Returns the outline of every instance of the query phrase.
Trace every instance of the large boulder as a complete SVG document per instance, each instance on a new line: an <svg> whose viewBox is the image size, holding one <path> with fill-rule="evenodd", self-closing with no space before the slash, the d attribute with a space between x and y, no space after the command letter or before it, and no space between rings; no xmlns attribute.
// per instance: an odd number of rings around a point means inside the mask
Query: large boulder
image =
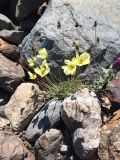
<svg viewBox="0 0 120 160"><path fill-rule="evenodd" d="M119 37L120 33L120 4L118 0L90 0L92 1L86 0L87 1L81 0L71 0L67 1L63 0L51 0L49 3L47 8L42 17L38 21L34 28L32 30L30 34L25 38L20 46L21 52L21 58L24 63L27 58L32 56L34 51L44 47L47 49L49 55L48 57L50 61L54 66L58 67L61 63L63 61L64 57L70 54L75 50L72 46L73 42L77 44L80 52L87 51L91 52L93 60L93 64L100 63L104 66L106 66L112 63L114 58L120 53L120 41ZM86 75L94 75L86 69ZM91 67L93 73L95 73L95 67Z"/></svg>

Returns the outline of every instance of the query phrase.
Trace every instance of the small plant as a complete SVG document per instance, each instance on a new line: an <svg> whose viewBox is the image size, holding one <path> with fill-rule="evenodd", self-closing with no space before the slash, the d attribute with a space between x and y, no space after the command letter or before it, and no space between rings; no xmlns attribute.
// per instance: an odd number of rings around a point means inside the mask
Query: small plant
<svg viewBox="0 0 120 160"><path fill-rule="evenodd" d="M37 80L37 82L39 82L41 88L42 88L47 91L47 92L51 98L55 98L56 97L62 99L70 95L82 87L83 87L82 81L78 78L79 72L80 74L79 68L84 65L86 65L90 63L90 54L86 52L85 52L81 54L77 52L76 53L76 54L71 60L67 59L64 60L64 65L60 67L62 69L64 74L66 75L67 79L62 81L59 79L54 75L52 75L49 65L48 61L47 63L47 58L48 54L45 48L43 48L39 50L36 55L32 57L27 59L27 63L31 70L32 71L28 71L29 78L33 80ZM39 65L37 65L37 60L40 60L41 64Z"/></svg>
<svg viewBox="0 0 120 160"><path fill-rule="evenodd" d="M112 68L112 64L109 69L107 69L101 66L102 74L98 77L97 81L96 79L93 85L94 90L96 91L100 91L104 90L105 87L107 83L109 83L114 77L115 76Z"/></svg>

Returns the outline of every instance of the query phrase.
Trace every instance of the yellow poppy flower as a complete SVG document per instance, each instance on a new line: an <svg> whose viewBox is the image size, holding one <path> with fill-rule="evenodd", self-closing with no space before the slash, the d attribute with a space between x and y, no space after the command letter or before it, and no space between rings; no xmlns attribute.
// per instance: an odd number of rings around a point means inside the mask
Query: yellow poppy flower
<svg viewBox="0 0 120 160"><path fill-rule="evenodd" d="M37 75L29 71L28 70L29 78L33 80L37 78Z"/></svg>
<svg viewBox="0 0 120 160"><path fill-rule="evenodd" d="M35 73L42 77L46 76L50 71L50 69L45 59L40 66L41 67L37 67L34 69Z"/></svg>
<svg viewBox="0 0 120 160"><path fill-rule="evenodd" d="M78 52L76 52L76 65L79 66L86 65L90 63L90 54L86 52L85 52L80 55L79 56Z"/></svg>
<svg viewBox="0 0 120 160"><path fill-rule="evenodd" d="M63 66L62 65L62 69L63 69L65 74L67 75L71 75L75 74L77 68L76 67L76 59L74 58L70 61L71 60L66 60L63 62L67 65Z"/></svg>
<svg viewBox="0 0 120 160"><path fill-rule="evenodd" d="M38 51L38 53L37 57L42 59L46 59L48 54L45 48L41 49Z"/></svg>
<svg viewBox="0 0 120 160"><path fill-rule="evenodd" d="M33 67L36 63L37 58L35 57L27 59L28 65L31 67Z"/></svg>

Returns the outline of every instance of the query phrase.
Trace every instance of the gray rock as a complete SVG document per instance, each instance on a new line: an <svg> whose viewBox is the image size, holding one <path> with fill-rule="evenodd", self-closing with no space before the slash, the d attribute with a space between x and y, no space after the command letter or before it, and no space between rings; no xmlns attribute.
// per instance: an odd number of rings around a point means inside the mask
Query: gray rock
<svg viewBox="0 0 120 160"><path fill-rule="evenodd" d="M0 30L6 29L10 30L15 29L15 27L9 18L2 14L0 14Z"/></svg>
<svg viewBox="0 0 120 160"><path fill-rule="evenodd" d="M61 113L62 120L63 120L67 127L73 134L73 143L74 149L78 157L82 159L87 159L94 154L99 145L100 137L100 128L102 123L101 116L101 110L99 101L95 93L86 88L80 90L73 95L65 99L62 104L63 104L63 109Z"/></svg>
<svg viewBox="0 0 120 160"><path fill-rule="evenodd" d="M40 137L39 138L36 142L35 144L35 148L37 153L37 158L41 160L56 160L56 155L58 152L62 143L63 136L61 132L59 130L53 129L49 129L51 130L47 131Z"/></svg>
<svg viewBox="0 0 120 160"><path fill-rule="evenodd" d="M18 131L18 132L26 128L32 119L35 115L42 107L45 103L45 93L40 90L38 85L37 84L27 83L22 83L16 90L12 96L10 100L6 105L5 112L6 117L10 120L13 130Z"/></svg>
<svg viewBox="0 0 120 160"><path fill-rule="evenodd" d="M78 44L80 52L86 51L90 51L93 59L92 64L97 65L98 67L98 63L104 66L106 66L112 63L114 58L120 53L120 37L119 39L120 31L120 5L119 0L91 0L93 1L85 0L87 1L81 0L73 0L69 1L61 0L51 0L49 3L47 8L43 15L39 20L29 35L25 38L20 46L21 52L21 58L24 63L27 58L33 56L32 46L36 50L45 47L47 50L49 55L48 57L50 61L54 62L54 64L61 64L65 56L70 55L75 49L71 47L74 41ZM84 74L89 76L94 74L96 70L98 71L100 70L96 69L95 71L95 65L94 67L89 67ZM97 22L96 31L96 36L99 41L95 47L95 22ZM90 69L91 68L91 72Z"/></svg>
<svg viewBox="0 0 120 160"><path fill-rule="evenodd" d="M26 131L25 135L27 139L27 140L35 142L38 137L42 135L45 131L50 129L50 128L55 126L56 125L60 122L60 117L61 105L61 101L57 100L51 100L51 101L47 103L41 111L33 118Z"/></svg>
<svg viewBox="0 0 120 160"><path fill-rule="evenodd" d="M32 12L45 2L47 0L18 0L18 2L16 6L16 16L18 20L21 20L25 18Z"/></svg>
<svg viewBox="0 0 120 160"><path fill-rule="evenodd" d="M22 31L10 30L3 29L5 30L0 31L0 37L3 38L8 41L18 45L21 43L25 35L26 34Z"/></svg>
<svg viewBox="0 0 120 160"><path fill-rule="evenodd" d="M24 79L25 74L23 68L22 69L21 65L18 64L9 60L1 54L0 55L0 87L9 92L9 93L13 93L18 86L22 81L23 77Z"/></svg>

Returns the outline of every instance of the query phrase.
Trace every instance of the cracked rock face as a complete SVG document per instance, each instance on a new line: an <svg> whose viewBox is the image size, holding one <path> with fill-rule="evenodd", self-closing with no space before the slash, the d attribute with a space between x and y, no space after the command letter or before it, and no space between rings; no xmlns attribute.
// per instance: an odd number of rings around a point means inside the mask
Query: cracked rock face
<svg viewBox="0 0 120 160"><path fill-rule="evenodd" d="M51 63L54 67L59 67L63 60L64 56L68 56L75 49L71 47L74 41L79 47L79 51L82 52L87 50L91 52L92 55L94 55L94 60L93 64L99 61L104 66L111 64L120 51L120 37L119 39L120 31L120 4L118 0L90 0L92 1L86 0L87 1L81 0L51 0L48 5L47 9L43 15L39 20L29 35L25 38L20 46L21 52L21 58L24 63L27 58L34 54L33 53L32 49L37 50L44 47L47 49L49 55L48 58ZM86 73L88 75L92 73L92 77L95 72L94 69L96 67L91 67L91 72L89 72L87 68ZM95 27L96 25L96 36L98 41L95 47Z"/></svg>
<svg viewBox="0 0 120 160"><path fill-rule="evenodd" d="M83 89L77 92L73 95L67 98L63 101L63 109L61 114L62 118L68 129L69 129L73 136L73 143L74 149L79 158L83 159L87 159L91 157L93 157L94 154L99 145L100 137L100 128L102 123L101 118L101 110L99 102L95 93L86 88Z"/></svg>

